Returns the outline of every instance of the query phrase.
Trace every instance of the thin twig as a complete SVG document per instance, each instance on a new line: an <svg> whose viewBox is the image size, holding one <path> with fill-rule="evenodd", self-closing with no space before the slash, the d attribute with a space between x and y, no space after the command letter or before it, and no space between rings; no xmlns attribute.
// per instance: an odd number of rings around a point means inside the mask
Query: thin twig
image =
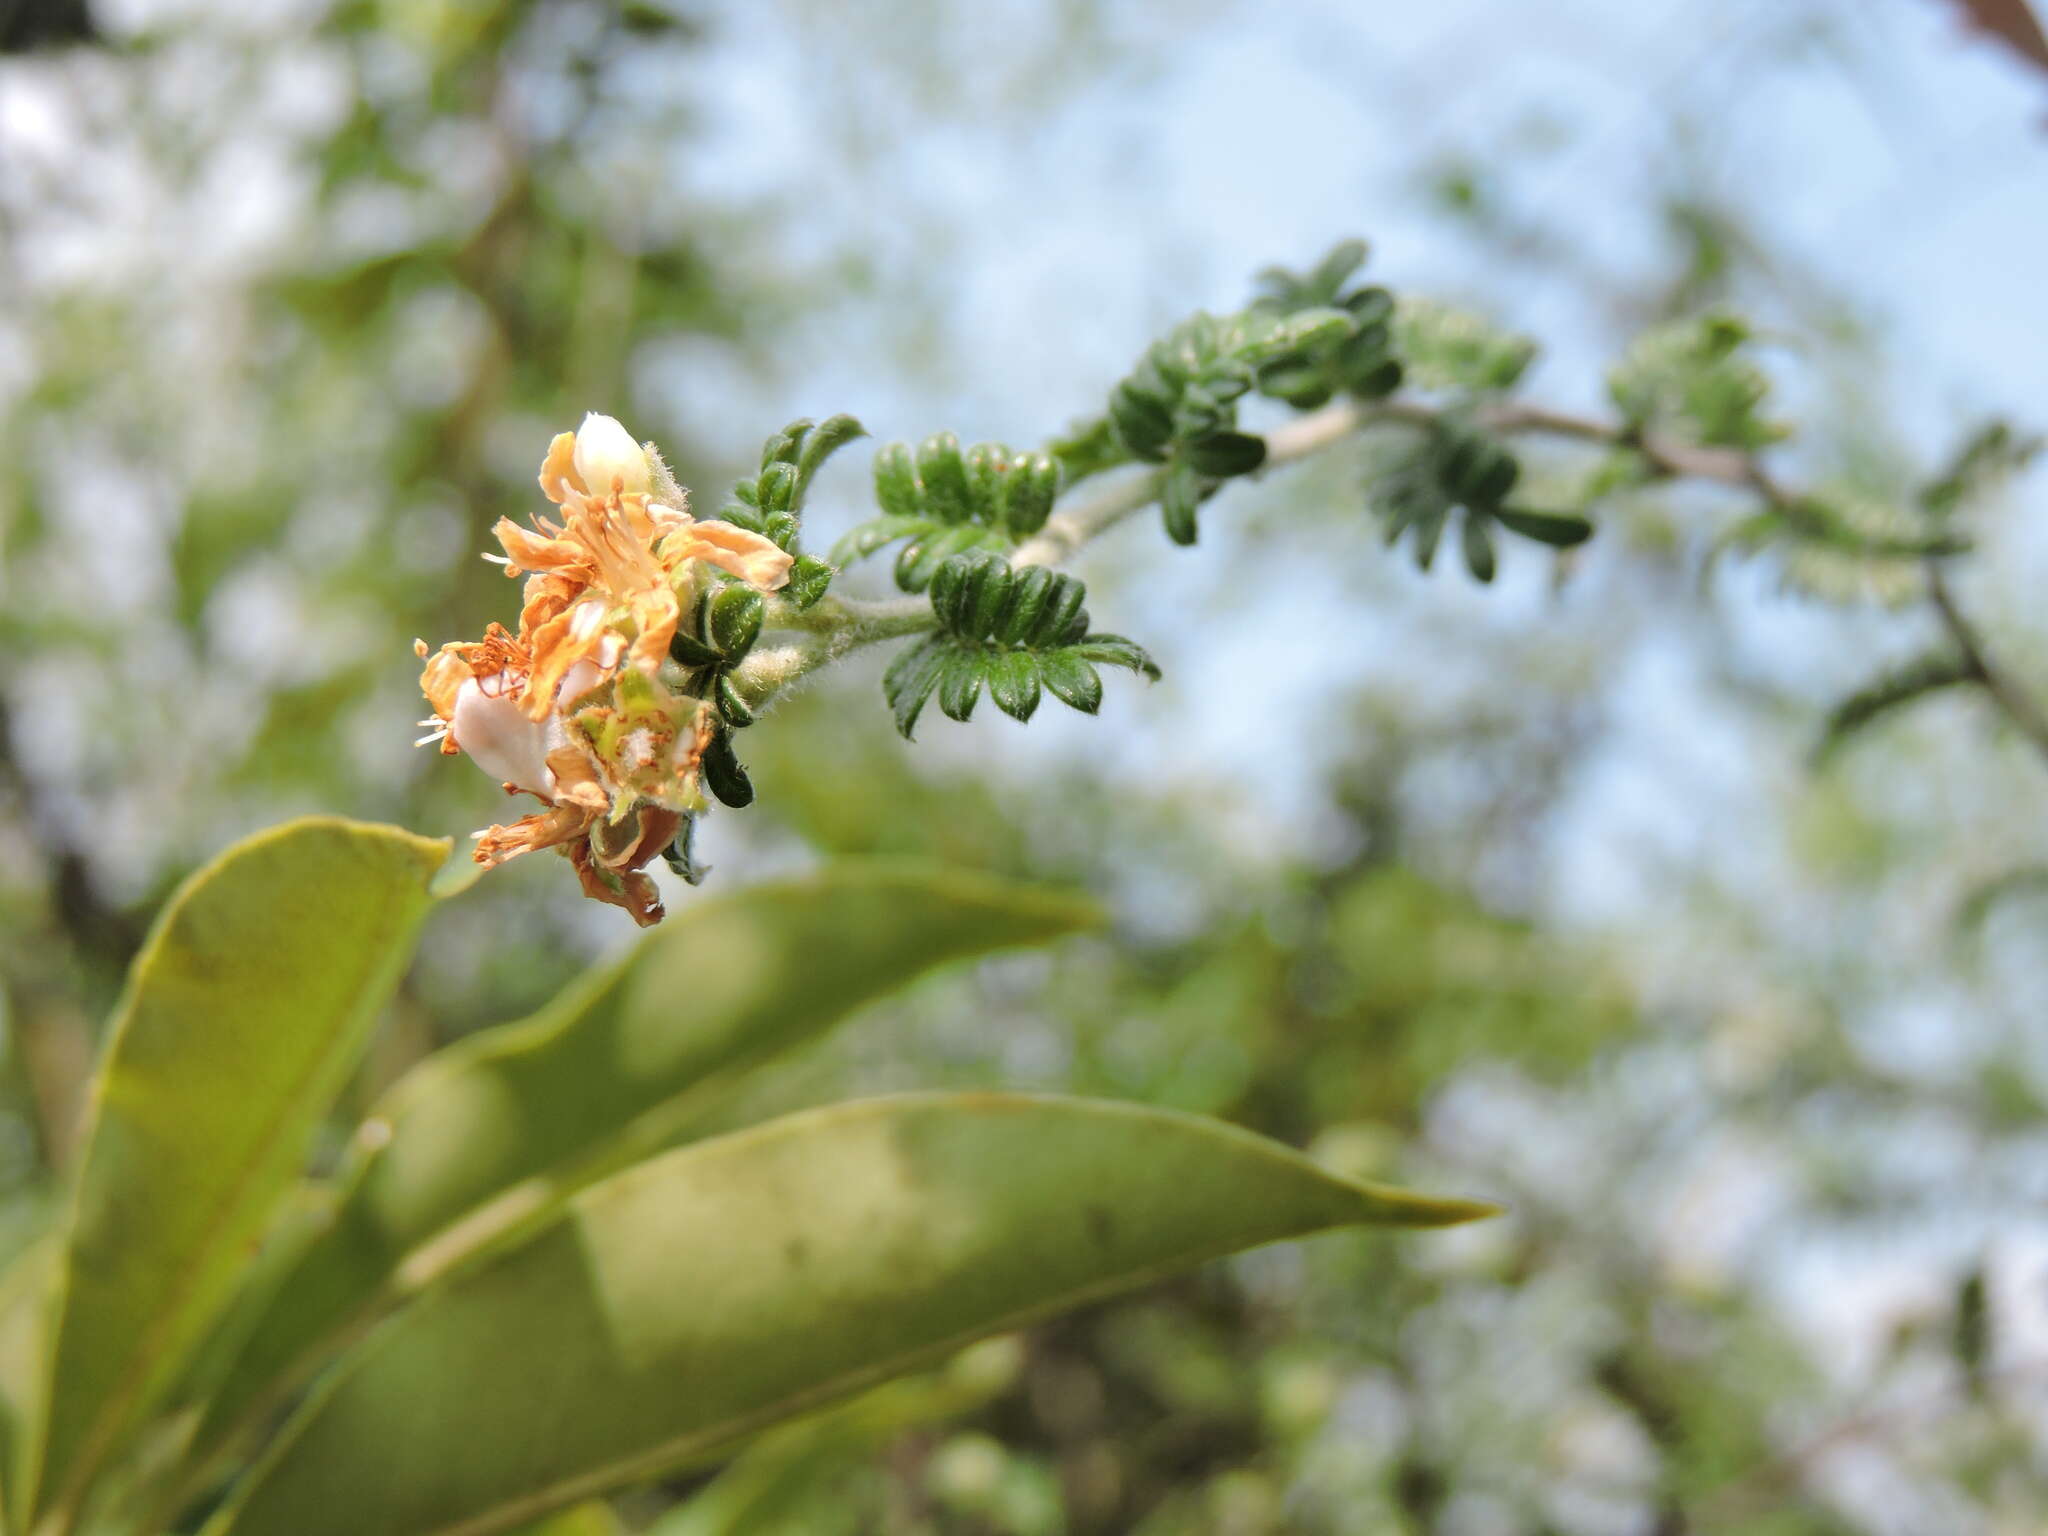
<svg viewBox="0 0 2048 1536"><path fill-rule="evenodd" d="M1792 508L1799 497L1777 481L1756 452L1686 443L1618 423L1517 402L1502 402L1480 407L1474 418L1485 429L1505 435L1538 434L1635 451L1658 477L1712 482L1750 493L1772 508ZM763 703L804 676L867 644L926 631L936 624L927 601L920 598L874 601L829 596L806 614L777 615L781 626L810 632L806 641L750 656L734 677L748 700ZM1071 496L1010 558L1014 566L1056 566L1095 538L1161 498L1166 472L1157 468L1135 468ZM1372 403L1340 401L1266 433L1267 452L1261 473L1311 457L1378 423L1430 428L1444 416L1442 410L1419 402L1395 400ZM1972 679L2034 745L2048 758L2048 715L1989 660L1981 638L1954 602L1937 558L1926 561L1928 597L1971 668Z"/></svg>
<svg viewBox="0 0 2048 1536"><path fill-rule="evenodd" d="M1159 499L1164 486L1164 470L1150 469L1123 474L1110 484L1079 498L1050 518L1040 532L1017 549L1010 562L1017 567L1060 564L1093 538ZM1350 436L1381 413L1369 407L1347 402L1333 405L1286 424L1265 435L1267 449L1263 469L1278 468L1321 452Z"/></svg>
<svg viewBox="0 0 2048 1536"><path fill-rule="evenodd" d="M1707 480L1751 490L1775 504L1786 499L1754 455L1731 449L1699 446L1655 435L1635 432L1622 425L1511 401L1478 412L1478 421L1489 429L1508 434L1531 432L1635 450L1651 468L1664 477Z"/></svg>
<svg viewBox="0 0 2048 1536"><path fill-rule="evenodd" d="M793 683L864 645L930 630L937 623L928 600L919 597L874 601L828 596L808 611L775 615L776 624L809 632L810 638L796 645L755 652L735 670L734 681L750 704L763 704ZM1010 557L1013 566L1058 565L1111 527L1158 501L1163 489L1164 471L1148 469L1130 472L1073 497ZM1381 413L1373 409L1343 402L1291 422L1267 435L1266 468L1280 467L1318 453L1350 436Z"/></svg>
<svg viewBox="0 0 2048 1536"><path fill-rule="evenodd" d="M1930 601L1977 682L2013 724L2044 757L2048 757L2048 719L2034 700L2014 684L2010 677L1991 662L1980 634L1956 602L1941 561L1929 558L1925 563L1927 593Z"/></svg>

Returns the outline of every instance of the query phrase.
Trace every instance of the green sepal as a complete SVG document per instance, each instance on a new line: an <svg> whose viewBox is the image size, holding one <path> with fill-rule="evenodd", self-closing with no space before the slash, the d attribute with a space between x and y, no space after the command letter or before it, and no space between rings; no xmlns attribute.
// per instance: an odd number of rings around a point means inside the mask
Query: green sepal
<svg viewBox="0 0 2048 1536"><path fill-rule="evenodd" d="M730 730L721 727L714 732L703 753L700 766L704 784L721 803L736 810L752 803L755 793L748 774L737 758L732 745Z"/></svg>
<svg viewBox="0 0 2048 1536"><path fill-rule="evenodd" d="M835 565L805 553L796 557L791 567L787 582L779 595L800 611L810 609L826 594L836 574Z"/></svg>
<svg viewBox="0 0 2048 1536"><path fill-rule="evenodd" d="M724 659L721 653L701 639L689 628L679 625L670 642L669 651L671 658L680 665L689 668L716 666Z"/></svg>
<svg viewBox="0 0 2048 1536"><path fill-rule="evenodd" d="M728 672L720 673L715 686L715 702L722 719L732 728L744 728L753 724L757 717Z"/></svg>
<svg viewBox="0 0 2048 1536"><path fill-rule="evenodd" d="M766 617L766 602L761 593L746 585L735 583L720 588L707 604L706 639L726 663L737 662L747 654L759 636Z"/></svg>
<svg viewBox="0 0 2048 1536"><path fill-rule="evenodd" d="M711 872L711 866L700 863L696 857L694 848L696 827L700 812L684 812L681 828L676 837L664 851L662 857L672 872L692 887L701 886Z"/></svg>

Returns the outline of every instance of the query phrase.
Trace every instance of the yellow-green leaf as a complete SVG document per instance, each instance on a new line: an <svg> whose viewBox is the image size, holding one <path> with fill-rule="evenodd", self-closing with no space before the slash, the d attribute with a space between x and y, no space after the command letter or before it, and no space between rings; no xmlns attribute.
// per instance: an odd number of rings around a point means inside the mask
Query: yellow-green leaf
<svg viewBox="0 0 2048 1536"><path fill-rule="evenodd" d="M1347 1224L1443 1225L1490 1214L1491 1208L1341 1180L1277 1144L1217 1122L1121 1104L1010 1095L915 1095L836 1106L671 1151L586 1189L528 1242L432 1291L369 1338L326 1379L214 1523L208 1536L484 1536L685 1462L822 1403L921 1365L964 1342L1238 1249Z"/></svg>
<svg viewBox="0 0 2048 1536"><path fill-rule="evenodd" d="M941 1369L890 1382L845 1403L756 1437L712 1481L650 1527L646 1536L738 1536L774 1530L799 1530L807 1508L815 1508L826 1487L844 1482L906 1431L954 1419L981 1408L1018 1379L1023 1361L1022 1341L1012 1334L972 1344Z"/></svg>
<svg viewBox="0 0 2048 1536"><path fill-rule="evenodd" d="M118 1455L231 1290L276 1207L298 1176L308 1143L401 973L448 845L392 828L314 817L284 825L238 844L191 878L170 901L132 970L91 1090L91 1125L59 1262L34 1509L76 1510L99 1469Z"/></svg>
<svg viewBox="0 0 2048 1536"><path fill-rule="evenodd" d="M556 1512L521 1529L517 1536L625 1536L626 1529L608 1505L599 1499Z"/></svg>
<svg viewBox="0 0 2048 1536"><path fill-rule="evenodd" d="M0 1516L0 1529L17 1530L25 1525L27 1510L23 1507L25 1460L41 1410L41 1396L45 1388L43 1361L48 1305L58 1252L56 1241L46 1237L36 1240L15 1257L0 1280Z"/></svg>
<svg viewBox="0 0 2048 1536"><path fill-rule="evenodd" d="M851 864L791 882L761 886L691 907L529 1020L480 1033L431 1058L401 1082L365 1124L330 1224L312 1237L280 1285L208 1409L194 1459L209 1457L278 1385L300 1379L333 1335L397 1292L416 1286L509 1227L538 1217L582 1184L668 1142L740 1077L941 963L1002 948L1037 943L1099 922L1097 909L1072 897L974 875L913 867Z"/></svg>

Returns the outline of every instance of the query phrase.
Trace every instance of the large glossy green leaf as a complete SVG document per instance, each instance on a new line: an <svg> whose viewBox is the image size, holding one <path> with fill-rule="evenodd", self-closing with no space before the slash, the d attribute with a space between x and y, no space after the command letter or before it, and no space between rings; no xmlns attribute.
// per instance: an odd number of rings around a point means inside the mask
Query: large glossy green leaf
<svg viewBox="0 0 2048 1536"><path fill-rule="evenodd" d="M134 965L91 1091L91 1125L59 1265L34 1508L75 1510L95 1472L120 1450L232 1289L258 1236L297 1177L311 1136L355 1059L409 956L431 878L449 847L393 828L315 817L287 824L236 845L188 881L170 902Z"/></svg>
<svg viewBox="0 0 2048 1536"><path fill-rule="evenodd" d="M522 1528L517 1536L626 1536L626 1530L608 1505L601 1501L593 1500L555 1513Z"/></svg>
<svg viewBox="0 0 2048 1536"><path fill-rule="evenodd" d="M758 1436L709 1483L648 1528L646 1536L747 1536L751 1533L801 1530L829 1486L843 1485L906 1431L961 1417L980 1408L1019 1378L1023 1361L1022 1341L1012 1334L969 1346L943 1369L889 1382L852 1400Z"/></svg>
<svg viewBox="0 0 2048 1536"><path fill-rule="evenodd" d="M42 1367L48 1304L59 1249L55 1241L44 1236L19 1253L0 1278L0 1516L0 1529L15 1530L25 1527L24 1495L25 1457L41 1411L41 1397L46 1385Z"/></svg>
<svg viewBox="0 0 2048 1536"><path fill-rule="evenodd" d="M530 1240L426 1295L361 1345L316 1392L212 1526L208 1536L484 1536L627 1481L648 1477L838 1396L915 1367L962 1342L1238 1249L1349 1223L1446 1224L1488 1214L1492 1208L1342 1181L1279 1145L1213 1121L1121 1104L969 1093L891 1098L812 1111L666 1153L587 1189Z"/></svg>
<svg viewBox="0 0 2048 1536"><path fill-rule="evenodd" d="M1097 909L1074 898L977 876L912 867L850 864L799 880L754 888L691 908L528 1021L480 1033L421 1064L366 1121L329 1225L311 1237L209 1405L194 1460L204 1461L258 1405L302 1374L332 1336L397 1292L416 1286L506 1227L534 1218L587 1181L667 1142L738 1078L945 961L1046 940L1097 923Z"/></svg>

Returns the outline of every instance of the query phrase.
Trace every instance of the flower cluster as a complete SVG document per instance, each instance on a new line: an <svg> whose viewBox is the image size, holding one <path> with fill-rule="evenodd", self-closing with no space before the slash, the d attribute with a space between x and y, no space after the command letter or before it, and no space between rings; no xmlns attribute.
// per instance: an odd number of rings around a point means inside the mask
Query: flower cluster
<svg viewBox="0 0 2048 1536"><path fill-rule="evenodd" d="M682 614L692 609L712 566L766 593L785 585L793 558L769 539L721 520L697 520L651 444L642 446L613 418L591 413L578 431L555 436L538 478L558 517L536 516L530 529L503 518L494 528L508 576L526 577L517 633L493 623L480 641L414 647L425 663L420 685L434 712L426 738L446 753L465 752L511 794L532 794L545 809L480 833L474 859L487 866L549 846L571 859L588 896L626 909L643 926L660 921L663 907L645 867L673 842L687 815L701 808L700 764L717 726L714 706L674 691L661 676Z"/></svg>

